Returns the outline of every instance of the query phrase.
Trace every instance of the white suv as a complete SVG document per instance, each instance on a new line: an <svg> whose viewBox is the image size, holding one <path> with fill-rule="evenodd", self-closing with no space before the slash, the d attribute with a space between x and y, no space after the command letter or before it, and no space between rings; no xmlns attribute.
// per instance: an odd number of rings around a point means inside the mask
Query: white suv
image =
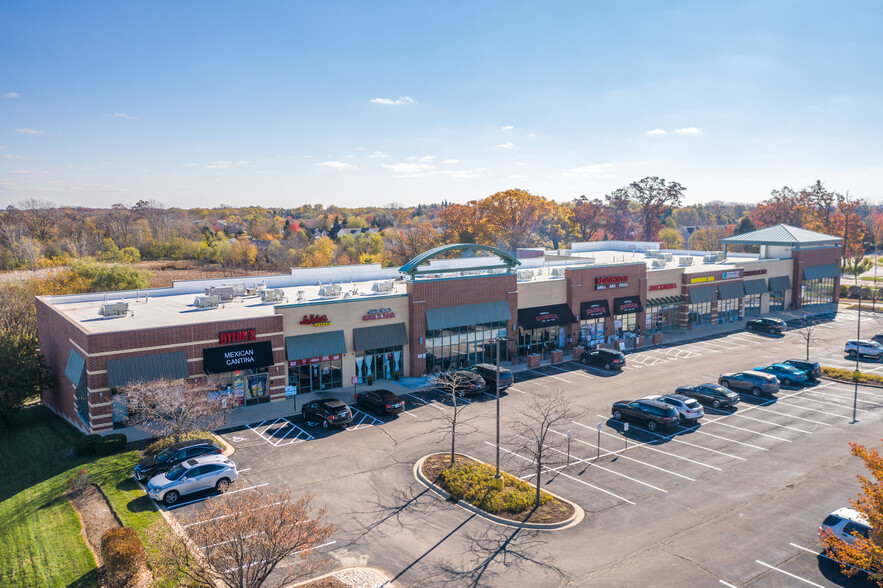
<svg viewBox="0 0 883 588"><path fill-rule="evenodd" d="M176 504L182 495L213 488L221 493L225 492L231 483L237 480L238 474L235 464L223 455L206 455L184 461L165 473L160 474L150 479L147 485L147 493L150 498L156 501L161 501L168 506Z"/></svg>
<svg viewBox="0 0 883 588"><path fill-rule="evenodd" d="M862 340L848 340L845 345L845 353L849 356L855 356L857 352L860 357L862 356L876 359L877 360L883 359L883 345L874 341Z"/></svg>
<svg viewBox="0 0 883 588"><path fill-rule="evenodd" d="M871 529L865 516L853 509L844 507L836 510L826 517L819 529L820 536L823 530L830 530L834 535L848 544L853 545L856 538L853 532L864 538L868 538L870 534Z"/></svg>
<svg viewBox="0 0 883 588"><path fill-rule="evenodd" d="M669 405L675 408L680 416L681 422L690 423L694 423L704 415L704 409L695 399L679 394L668 394L666 395L653 395L643 398L646 400L655 400Z"/></svg>

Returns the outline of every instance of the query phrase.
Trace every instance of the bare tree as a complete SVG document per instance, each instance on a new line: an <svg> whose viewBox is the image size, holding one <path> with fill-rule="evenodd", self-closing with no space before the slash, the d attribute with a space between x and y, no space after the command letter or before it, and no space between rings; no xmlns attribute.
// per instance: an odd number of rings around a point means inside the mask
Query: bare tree
<svg viewBox="0 0 883 588"><path fill-rule="evenodd" d="M810 360L810 349L813 344L822 340L815 331L820 324L820 321L814 317L799 317L796 315L791 315L795 319L801 321L803 325L801 328L795 330L794 332L803 339L806 345L806 360Z"/></svg>
<svg viewBox="0 0 883 588"><path fill-rule="evenodd" d="M294 500L289 491L272 491L257 489L247 494L230 494L208 502L187 526L188 537L182 538L161 525L154 529L150 541L154 548L152 565L172 577L186 576L190 585L214 588L219 585L232 588L280 587L321 572L328 564L328 560L314 553L336 529L326 521L326 512L322 508L312 514L312 494Z"/></svg>
<svg viewBox="0 0 883 588"><path fill-rule="evenodd" d="M547 393L538 393L530 397L514 423L516 435L513 441L517 448L516 453L528 456L533 462L536 492L535 505L540 506L541 490L541 476L544 470L564 463L565 452L561 448L567 443L567 437L553 433L554 428L566 425L580 417L584 411L574 407L570 400L565 397L561 391L554 391Z"/></svg>
<svg viewBox="0 0 883 588"><path fill-rule="evenodd" d="M431 384L450 396L451 406L446 408L439 407L439 417L442 423L434 430L444 432L443 438L450 437L451 442L450 463L452 467L455 462L455 447L458 434L473 432L477 429L470 423L478 416L462 416L462 410L470 404L460 398L458 402L458 397L470 384L470 378L467 372L457 371L449 371L437 375L431 380Z"/></svg>
<svg viewBox="0 0 883 588"><path fill-rule="evenodd" d="M232 401L219 395L211 395L206 387L187 381L175 381L163 379L146 382L135 382L122 387L120 391L124 398L129 414L129 421L132 426L162 437L174 436L176 442L180 440L180 436L189 431L213 429L225 422L227 410L232 409Z"/></svg>

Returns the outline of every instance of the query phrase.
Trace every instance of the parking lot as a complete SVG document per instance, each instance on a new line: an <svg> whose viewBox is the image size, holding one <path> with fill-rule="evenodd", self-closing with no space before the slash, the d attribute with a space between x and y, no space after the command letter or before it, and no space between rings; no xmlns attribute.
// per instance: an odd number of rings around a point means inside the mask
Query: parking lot
<svg viewBox="0 0 883 588"><path fill-rule="evenodd" d="M465 585L610 586L849 586L862 584L844 576L820 554L817 528L826 515L856 495L861 464L848 453L850 440L879 448L883 388L859 387L853 423L854 386L827 381L804 387L784 388L771 399L743 395L736 409L706 408L700 423L652 432L640 424L619 422L611 417L612 401L673 392L678 385L716 382L719 373L747 369L805 355L805 340L792 330L779 337L741 332L631 353L621 374L569 362L516 372L516 382L501 399L501 453L504 468L530 482L534 463L522 453L511 423L529 396L554 391L563 393L581 415L553 433L561 439L571 432L570 464L552 467L544 475L543 487L580 504L589 516L575 528L552 532L516 530L490 523L431 494L413 478L413 463L427 453L450 450L450 439L443 436L441 413L452 411L451 398L436 390L401 391L406 411L388 418L363 411L351 402L355 420L347 429L326 429L290 413L220 432L236 450L233 458L242 474L228 492L248 492L259 487L290 488L296 493L313 492L338 530L322 550L338 568L357 565L384 568L403 586ZM474 416L475 432L458 436L456 450L492 463L496 454L493 395L482 394L464 401L463 415ZM812 357L823 365L853 369L856 362L843 355L843 341L855 337L855 313L847 311L817 328ZM185 498L171 511L186 527L202 501L225 499L212 492ZM863 371L883 374L883 363L862 362ZM862 317L869 334L876 327Z"/></svg>

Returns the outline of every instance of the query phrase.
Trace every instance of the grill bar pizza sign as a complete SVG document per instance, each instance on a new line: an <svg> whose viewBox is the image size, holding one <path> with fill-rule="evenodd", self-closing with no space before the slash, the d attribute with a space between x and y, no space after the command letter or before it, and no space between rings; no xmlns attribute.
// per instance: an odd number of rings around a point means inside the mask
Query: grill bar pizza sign
<svg viewBox="0 0 883 588"><path fill-rule="evenodd" d="M603 290L617 288L623 288L628 287L628 275L620 275L618 276L600 276L595 278L595 290Z"/></svg>

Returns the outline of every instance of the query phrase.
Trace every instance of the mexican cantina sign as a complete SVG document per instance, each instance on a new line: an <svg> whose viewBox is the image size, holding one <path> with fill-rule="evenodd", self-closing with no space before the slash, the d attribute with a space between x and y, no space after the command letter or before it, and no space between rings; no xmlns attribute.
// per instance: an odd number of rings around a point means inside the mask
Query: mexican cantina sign
<svg viewBox="0 0 883 588"><path fill-rule="evenodd" d="M239 370L254 369L270 366L274 364L272 345L268 340L241 345L235 345L203 349L204 373L225 373Z"/></svg>
<svg viewBox="0 0 883 588"><path fill-rule="evenodd" d="M595 277L595 290L601 290L617 288L623 288L628 287L628 275L622 275L618 276L611 276Z"/></svg>

